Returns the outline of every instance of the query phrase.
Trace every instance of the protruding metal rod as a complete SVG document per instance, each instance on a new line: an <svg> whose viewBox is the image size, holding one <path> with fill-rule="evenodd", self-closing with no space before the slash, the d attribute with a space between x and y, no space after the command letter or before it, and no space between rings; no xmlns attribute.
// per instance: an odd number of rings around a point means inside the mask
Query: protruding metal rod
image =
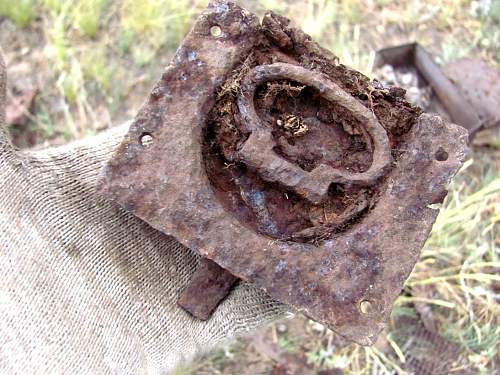
<svg viewBox="0 0 500 375"><path fill-rule="evenodd" d="M238 280L238 278L209 259L203 258L198 268L193 275L190 282L185 290L181 294L179 298L178 303L181 307L195 317L201 320L208 320L215 309L229 293L231 288Z"/></svg>

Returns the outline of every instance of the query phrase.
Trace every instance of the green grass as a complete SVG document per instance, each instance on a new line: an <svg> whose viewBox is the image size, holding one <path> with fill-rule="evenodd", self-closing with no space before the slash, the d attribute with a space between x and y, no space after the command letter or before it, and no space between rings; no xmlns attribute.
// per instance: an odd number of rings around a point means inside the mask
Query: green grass
<svg viewBox="0 0 500 375"><path fill-rule="evenodd" d="M166 44L172 48L175 48L180 40L188 30L190 21L193 15L202 8L203 2L183 0L176 1L172 0L147 0L139 2L132 0L123 0L119 8L119 12L121 19L121 28L123 33L128 33L130 38L141 40L141 44L148 44L157 49Z"/></svg>
<svg viewBox="0 0 500 375"><path fill-rule="evenodd" d="M113 70L113 66L109 64L109 60L107 54L107 48L100 45L97 45L94 49L88 51L80 57L81 64L82 66L83 78L86 82L92 80L96 82L104 93L108 93L112 84Z"/></svg>
<svg viewBox="0 0 500 375"><path fill-rule="evenodd" d="M112 104L109 108L111 118L121 109L119 103L131 92L130 81L151 79L159 58L172 53L188 29L193 18L205 4L205 0L115 0L2 0L0 4L0 15L9 18L20 28L35 24L42 27L45 44L43 54L47 57L53 79L52 86L71 108L63 118L73 117L71 113L78 113L85 119L92 118L93 97ZM443 63L463 56L480 55L497 64L500 59L499 37L500 1L493 1L491 8L474 15L470 12L470 2L446 0L439 6L428 0L406 2L398 5L383 1L370 2L361 0L307 0L287 1L267 0L243 1L242 3L262 14L265 9L272 9L286 15L323 45L339 56L341 62L370 75L376 50L384 40L398 39L400 35L411 35L409 40L416 38L426 45L432 44L435 39L428 31L437 30L442 36L438 58ZM73 139L85 134L76 125L64 130ZM384 31L396 26L402 31L387 38L382 38Z"/></svg>
<svg viewBox="0 0 500 375"><path fill-rule="evenodd" d="M81 31L81 33L88 37L95 38L97 35L103 11L108 2L107 0L81 0L77 2L74 12L74 19L76 28Z"/></svg>
<svg viewBox="0 0 500 375"><path fill-rule="evenodd" d="M0 3L0 17L6 17L12 20L17 26L21 28L27 26L32 21L35 16L36 12L35 8L36 4L36 0L2 0Z"/></svg>
<svg viewBox="0 0 500 375"><path fill-rule="evenodd" d="M297 353L300 351L300 346L296 341L296 339L288 337L288 335L286 335L278 337L278 340L277 345L282 349L292 354Z"/></svg>

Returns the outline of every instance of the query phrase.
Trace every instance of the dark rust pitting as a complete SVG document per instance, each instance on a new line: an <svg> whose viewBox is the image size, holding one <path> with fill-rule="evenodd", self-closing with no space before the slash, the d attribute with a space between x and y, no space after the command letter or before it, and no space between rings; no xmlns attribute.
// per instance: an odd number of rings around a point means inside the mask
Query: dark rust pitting
<svg viewBox="0 0 500 375"><path fill-rule="evenodd" d="M242 279L256 284L275 298L294 307L351 340L370 345L382 329L394 302L417 259L437 214L429 205L443 200L448 182L463 162L466 150L466 131L437 117L422 114L403 99L400 91L380 87L358 72L340 64L334 55L320 47L301 31L289 26L288 20L269 12L260 25L256 17L230 2L212 2L196 22L135 120L123 142L105 169L101 187L106 196L166 234L175 236L180 242ZM154 139L146 148L140 141L145 133ZM221 28L222 35L211 35L210 30L215 24Z"/></svg>
<svg viewBox="0 0 500 375"><path fill-rule="evenodd" d="M197 318L203 320L207 320L218 305L227 295L233 285L237 282L238 278L233 275L219 266L214 262L203 257L199 266L193 275L189 284L179 297L178 304L187 311Z"/></svg>

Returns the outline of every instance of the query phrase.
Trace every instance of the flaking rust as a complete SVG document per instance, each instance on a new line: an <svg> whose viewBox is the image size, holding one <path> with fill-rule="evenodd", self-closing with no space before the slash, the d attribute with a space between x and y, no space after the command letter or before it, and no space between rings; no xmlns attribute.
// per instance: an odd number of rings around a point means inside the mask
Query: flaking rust
<svg viewBox="0 0 500 375"><path fill-rule="evenodd" d="M104 171L101 188L105 195L159 230L170 235L239 278L254 283L273 297L292 306L351 340L366 345L373 343L388 317L394 301L417 260L437 214L429 205L442 202L446 194L446 185L466 158L466 130L424 113L404 100L404 90L384 87L338 62L336 57L319 46L300 30L290 27L289 21L273 13L266 14L261 24L255 16L230 2L211 2L197 20L132 124L128 133ZM220 268L207 270L215 280L223 280L221 290L214 292L213 303L206 307L192 306L193 284L185 290L180 303L194 314L208 317L218 301L229 289L235 279L219 277ZM194 277L196 284L206 282L201 271Z"/></svg>

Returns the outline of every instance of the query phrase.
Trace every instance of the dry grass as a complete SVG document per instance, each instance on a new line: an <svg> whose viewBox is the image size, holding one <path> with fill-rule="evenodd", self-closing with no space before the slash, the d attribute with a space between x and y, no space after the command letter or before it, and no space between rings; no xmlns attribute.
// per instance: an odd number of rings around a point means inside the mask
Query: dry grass
<svg viewBox="0 0 500 375"><path fill-rule="evenodd" d="M146 0L138 2L133 0L1 0L0 5L0 16L6 16L0 35L0 43L6 48L8 64L17 64L21 61L40 60L39 55L44 54L39 69L44 87L38 101L45 110L38 113L45 130L40 138L50 135L63 141L87 135L133 116L142 99L186 32L194 16L206 3L202 0ZM369 75L373 64L375 51L381 47L417 40L434 52L440 61L446 62L465 55L479 55L497 66L500 60L500 27L500 1L493 1L494 6L487 13L478 5L486 1L474 2L446 0L436 4L429 0L394 2L383 0L301 0L291 1L263 0L245 0L240 3L262 15L266 8L284 13L321 43L335 52L343 62ZM27 53L18 53L26 46L30 47Z"/></svg>
<svg viewBox="0 0 500 375"><path fill-rule="evenodd" d="M0 42L5 50L13 82L22 89L26 82L44 88L38 100L38 112L29 127L39 136L38 142L58 143L88 135L133 116L188 28L193 16L206 2L199 0L119 0L0 0L0 13ZM300 317L286 324L298 328L279 333L274 324L265 331L270 342L282 352L301 358L314 370L341 368L348 374L378 374L403 373L409 359L406 345L409 335L401 333L401 319L414 319L420 316L427 325L434 325L436 332L459 349L452 371L492 374L500 344L499 314L500 282L499 235L500 207L499 155L489 151L475 154L455 179L420 260L396 303L389 328L374 348L363 348L355 345L341 346L334 334ZM391 2L386 0L299 0L295 1L249 0L240 3L261 14L264 9L272 9L287 15L325 46L333 50L343 62L370 75L375 51L381 47L417 40L431 51L441 63L464 56L478 56L498 67L500 62L500 1L492 0L490 10L481 7L489 1L444 0L438 3L428 0ZM276 361L256 352L254 338L238 341L178 372L184 374L268 373ZM28 61L30 69L23 68Z"/></svg>

